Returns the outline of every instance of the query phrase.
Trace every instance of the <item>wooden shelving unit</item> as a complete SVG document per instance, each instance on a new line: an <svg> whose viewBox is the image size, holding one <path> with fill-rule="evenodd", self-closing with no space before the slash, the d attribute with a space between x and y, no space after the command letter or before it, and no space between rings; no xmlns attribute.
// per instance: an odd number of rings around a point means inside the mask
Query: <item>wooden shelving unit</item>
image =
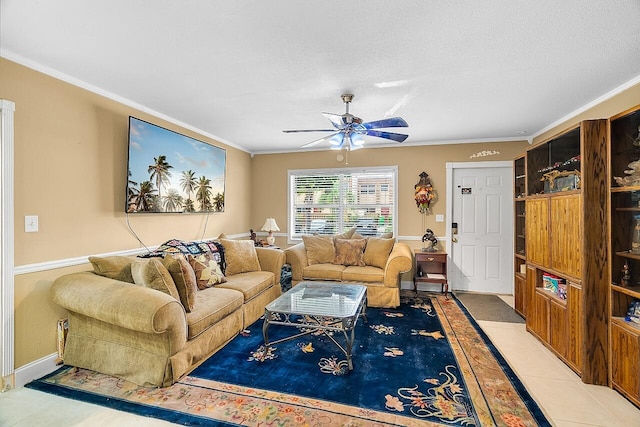
<svg viewBox="0 0 640 427"><path fill-rule="evenodd" d="M515 309L521 316L525 317L525 304L526 300L525 296L526 278L526 234L525 230L526 218L525 206L526 196L526 156L519 156L514 161L514 216L515 220L514 229L514 283Z"/></svg>
<svg viewBox="0 0 640 427"><path fill-rule="evenodd" d="M640 186L633 182L628 185L619 185L613 177L625 177L629 163L640 159L640 106L611 118L609 142L610 174L609 180L610 188L609 246L610 250L610 344L609 355L611 367L611 386L640 407L640 324L624 320L631 301L640 301L640 255L630 253L634 219L640 216ZM622 270L625 264L629 266L629 282L624 284Z"/></svg>
<svg viewBox="0 0 640 427"><path fill-rule="evenodd" d="M607 159L606 145L608 124L607 120L588 120L530 148L524 157L525 168L525 197L518 196L521 186L517 181L516 171L515 226L516 283L524 284L524 290L519 292L516 284L516 305L520 292L528 330L536 336L580 376L585 383L607 385L609 381L608 353L601 350L609 347L607 310L609 289L607 241L608 235L606 227L608 210ZM565 280L561 292L551 292L543 288L543 276L549 275ZM526 236L524 254L518 255L518 235ZM518 262L526 264L526 274L521 275ZM519 230L518 223L522 217L524 221L524 234ZM518 170L517 158L513 169Z"/></svg>

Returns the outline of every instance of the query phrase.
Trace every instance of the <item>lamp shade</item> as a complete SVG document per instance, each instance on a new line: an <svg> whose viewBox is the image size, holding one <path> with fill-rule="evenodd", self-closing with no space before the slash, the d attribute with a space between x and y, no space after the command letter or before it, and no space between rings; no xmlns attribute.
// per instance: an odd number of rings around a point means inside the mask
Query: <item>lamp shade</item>
<svg viewBox="0 0 640 427"><path fill-rule="evenodd" d="M264 231L270 232L275 231L280 231L280 230L275 220L275 218L267 218L261 230Z"/></svg>

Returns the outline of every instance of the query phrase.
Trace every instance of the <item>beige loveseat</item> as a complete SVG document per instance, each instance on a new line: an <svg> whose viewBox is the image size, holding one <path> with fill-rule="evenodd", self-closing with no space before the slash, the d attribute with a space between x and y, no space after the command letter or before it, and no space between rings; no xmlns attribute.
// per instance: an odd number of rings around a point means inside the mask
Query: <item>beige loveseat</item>
<svg viewBox="0 0 640 427"><path fill-rule="evenodd" d="M390 239L372 237L367 239L342 235L340 236L303 236L303 242L285 249L286 261L291 267L293 287L300 282L309 280L349 282L361 283L367 286L368 305L375 307L396 307L400 305L400 275L412 269L412 254L409 245Z"/></svg>
<svg viewBox="0 0 640 427"><path fill-rule="evenodd" d="M74 273L60 277L54 282L50 291L53 301L69 311L69 329L64 355L65 364L97 371L128 380L141 385L169 386L188 373L231 340L240 332L263 315L265 305L281 295L280 276L285 257L282 250L254 247L259 266L243 265L232 267L225 244L227 266L226 282L199 289L192 296L191 309L187 310L179 298L146 286L140 286L120 279L132 276L116 272L116 278L105 277L93 272ZM159 269L157 259L143 260L129 258L132 263L129 271L139 270L139 263L149 262L145 268L155 271Z"/></svg>

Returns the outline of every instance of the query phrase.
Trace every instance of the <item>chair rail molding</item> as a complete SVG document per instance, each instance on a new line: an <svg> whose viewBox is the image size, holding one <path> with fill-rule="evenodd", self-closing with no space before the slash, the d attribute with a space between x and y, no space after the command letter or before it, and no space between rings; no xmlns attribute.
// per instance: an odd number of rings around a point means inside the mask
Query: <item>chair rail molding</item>
<svg viewBox="0 0 640 427"><path fill-rule="evenodd" d="M0 391L7 391L13 385L14 361L14 202L14 121L15 103L11 101L0 99L0 318L2 325L0 344Z"/></svg>

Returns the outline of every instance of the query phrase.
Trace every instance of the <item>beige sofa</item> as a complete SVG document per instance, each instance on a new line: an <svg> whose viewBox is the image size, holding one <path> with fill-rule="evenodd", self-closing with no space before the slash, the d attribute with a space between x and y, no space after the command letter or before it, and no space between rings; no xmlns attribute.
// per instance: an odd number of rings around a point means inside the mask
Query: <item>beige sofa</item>
<svg viewBox="0 0 640 427"><path fill-rule="evenodd" d="M362 239L342 239L343 236L303 236L303 242L285 249L286 262L291 266L293 287L301 281L315 280L320 281L332 281L361 283L367 286L368 305L375 307L396 307L400 305L400 275L412 269L412 253L408 245L391 239L376 238ZM353 252L363 251L354 256ZM364 248L360 241L365 241Z"/></svg>
<svg viewBox="0 0 640 427"><path fill-rule="evenodd" d="M255 248L260 268L240 268L226 276L227 281L195 292L192 309L188 313L181 301L167 293L89 272L74 273L60 277L53 284L50 292L53 301L69 311L69 329L64 355L65 364L97 371L125 379L141 385L169 386L188 373L231 340L240 332L263 315L265 305L281 295L280 276L285 257L283 251L275 249ZM227 273L230 266L227 259Z"/></svg>

